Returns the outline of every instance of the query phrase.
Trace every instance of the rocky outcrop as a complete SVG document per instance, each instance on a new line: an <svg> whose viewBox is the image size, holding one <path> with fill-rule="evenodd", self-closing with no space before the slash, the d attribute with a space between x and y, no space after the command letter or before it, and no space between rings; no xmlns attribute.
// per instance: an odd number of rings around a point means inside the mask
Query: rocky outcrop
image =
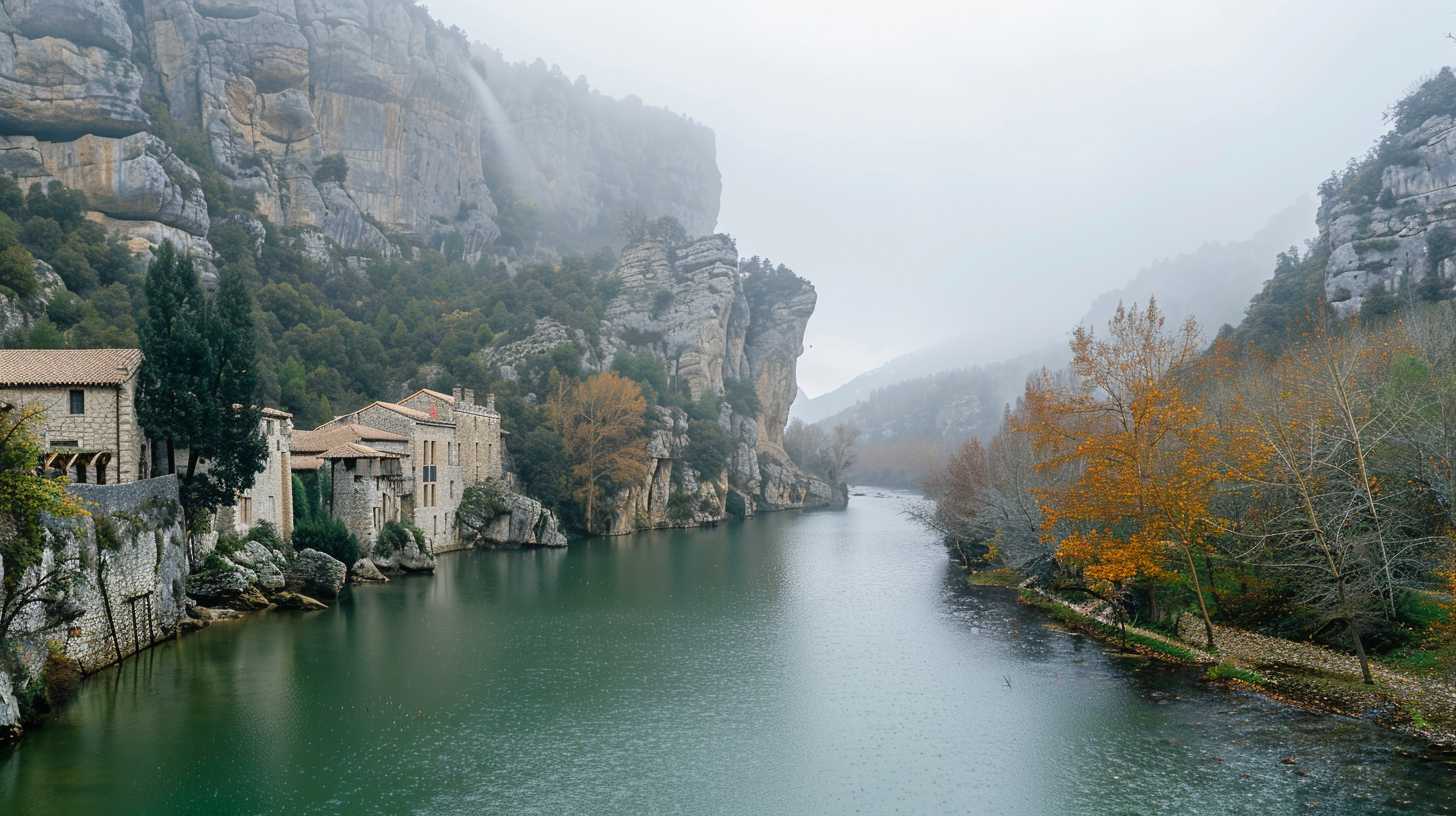
<svg viewBox="0 0 1456 816"><path fill-rule="evenodd" d="M46 309L53 297L64 289L64 284L49 264L38 260L34 264L34 273L38 286L36 292L27 297L18 297L0 292L0 338L19 332L27 331L34 322L46 314Z"/></svg>
<svg viewBox="0 0 1456 816"><path fill-rule="evenodd" d="M349 251L383 252L388 234L423 243L437 242L442 235L460 234L467 252L477 251L496 237L495 204L486 185L480 150L482 111L472 84L469 51L465 38L431 19L423 9L401 0L144 0L144 20L163 94L175 119L200 125L222 170L234 184L257 193L260 213L279 225L318 228ZM318 173L322 158L342 155L348 170L343 180Z"/></svg>
<svg viewBox="0 0 1456 816"><path fill-rule="evenodd" d="M112 218L156 222L175 227L195 236L206 236L209 225L207 207L198 176L165 142L147 132L118 138L86 135L69 142L47 142L31 136L0 137L0 171L15 176L22 189L32 182L58 180L70 188L86 193L88 206Z"/></svg>
<svg viewBox="0 0 1456 816"><path fill-rule="evenodd" d="M360 558L349 568L349 581L356 584L365 583L387 583L390 579L368 558Z"/></svg>
<svg viewBox="0 0 1456 816"><path fill-rule="evenodd" d="M143 72L131 58L134 40L120 0L4 0L0 11L0 71L0 133L31 135L47 139L65 140L88 134L123 136L143 130L149 122L141 103Z"/></svg>
<svg viewBox="0 0 1456 816"><path fill-rule="evenodd" d="M757 511L842 505L842 494L794 465L783 449L783 433L797 388L796 366L803 349L804 332L817 300L812 285L783 268L740 270L736 245L729 236L715 235L675 243L648 239L624 250L616 271L617 293L607 307L596 345L554 322L541 320L531 336L482 353L483 362L508 376L531 356L549 353L568 341L578 347L585 370L604 370L623 354L650 354L661 362L673 390L685 391L698 407L713 399L720 401L719 415L693 419L681 408L656 407L647 445L651 462L641 483L616 493L608 527L613 534L654 527L695 526ZM694 442L717 436L727 440L727 462L720 472L702 473L717 456L694 462Z"/></svg>
<svg viewBox="0 0 1456 816"><path fill-rule="evenodd" d="M21 731L21 714L18 701L14 694L12 680L10 674L0 667L0 743L19 738Z"/></svg>
<svg viewBox="0 0 1456 816"><path fill-rule="evenodd" d="M421 548L419 544L411 540L408 544L387 554L376 552L371 561L382 574L424 573L432 573L436 567L435 555Z"/></svg>
<svg viewBox="0 0 1456 816"><path fill-rule="evenodd" d="M204 607L229 609L240 611L253 611L266 608L270 603L257 587L257 576L252 571L229 562L227 565L203 570L188 576L186 586L187 595Z"/></svg>
<svg viewBox="0 0 1456 816"><path fill-rule="evenodd" d="M1318 217L1319 241L1329 253L1325 269L1325 296L1338 315L1358 313L1371 296L1409 294L1416 297L1446 297L1456 280L1456 111L1445 102L1456 90L1456 75L1446 68L1396 107L1402 111L1391 134L1362 161L1322 185Z"/></svg>
<svg viewBox="0 0 1456 816"><path fill-rule="evenodd" d="M331 599L337 597L344 586L347 574L347 568L342 562L320 551L306 548L298 552L289 562L284 572L287 590L313 597Z"/></svg>
<svg viewBox="0 0 1456 816"><path fill-rule="evenodd" d="M544 547L555 548L567 546L567 538L561 530L556 516L538 501L516 493L503 493L502 498L504 509L489 522L477 530L470 544L477 547L492 548L531 548Z"/></svg>
<svg viewBox="0 0 1456 816"><path fill-rule="evenodd" d="M509 187L505 200L538 214L544 245L529 248L514 239L510 250L597 248L615 242L625 213L675 217L696 232L715 225L721 186L711 130L667 111L603 96L540 65L508 65L493 51L469 44L461 31L443 26L411 0L0 0L0 135L16 154L3 169L32 178L59 178L88 194L98 212L114 219L163 225L203 240L208 232L207 208L195 175L156 139L199 133L226 184L256 195L258 213L277 225L317 231L352 255L394 256L402 245L456 246L473 258L499 238L497 184Z"/></svg>

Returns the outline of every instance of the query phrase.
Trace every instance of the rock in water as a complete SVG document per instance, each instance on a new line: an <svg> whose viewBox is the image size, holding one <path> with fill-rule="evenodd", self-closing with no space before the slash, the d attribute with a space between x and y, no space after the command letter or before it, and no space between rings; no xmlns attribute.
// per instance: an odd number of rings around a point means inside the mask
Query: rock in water
<svg viewBox="0 0 1456 816"><path fill-rule="evenodd" d="M380 571L373 561L368 558L360 558L350 567L349 576L351 583L387 583L390 579Z"/></svg>
<svg viewBox="0 0 1456 816"><path fill-rule="evenodd" d="M327 609L327 605L309 596L286 591L278 594L274 599L278 608L299 611L315 611Z"/></svg>
<svg viewBox="0 0 1456 816"><path fill-rule="evenodd" d="M312 549L305 549L298 552L285 571L286 586L288 590L322 598L336 598L346 582L347 569L342 562L322 552Z"/></svg>
<svg viewBox="0 0 1456 816"><path fill-rule="evenodd" d="M235 564L230 564L226 567L208 570L187 576L186 585L187 594L201 605L243 611L251 611L265 608L269 605L267 600L256 587L256 573Z"/></svg>
<svg viewBox="0 0 1456 816"><path fill-rule="evenodd" d="M276 592L284 588L286 582L281 568L286 562L282 555L255 541L248 541L241 550L229 556L231 561L252 571L256 576L256 586L265 593Z"/></svg>

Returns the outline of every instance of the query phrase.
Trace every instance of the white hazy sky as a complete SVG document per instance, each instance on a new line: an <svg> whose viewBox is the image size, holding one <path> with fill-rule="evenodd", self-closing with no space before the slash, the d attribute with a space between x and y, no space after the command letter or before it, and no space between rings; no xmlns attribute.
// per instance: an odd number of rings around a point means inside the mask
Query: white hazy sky
<svg viewBox="0 0 1456 816"><path fill-rule="evenodd" d="M1153 259L1191 250L1204 241L1241 239L1378 137L1385 108L1423 76L1456 59L1456 5L1434 0L1220 0L1213 2L1042 0L878 0L539 0L511 3L426 0L432 13L516 60L542 58L613 96L630 94L689 115L715 129L724 189L719 229L735 235L741 252L780 260L814 282L820 295L799 374L804 390L816 395L896 355L960 333L1061 336L1095 295L1120 284Z"/></svg>

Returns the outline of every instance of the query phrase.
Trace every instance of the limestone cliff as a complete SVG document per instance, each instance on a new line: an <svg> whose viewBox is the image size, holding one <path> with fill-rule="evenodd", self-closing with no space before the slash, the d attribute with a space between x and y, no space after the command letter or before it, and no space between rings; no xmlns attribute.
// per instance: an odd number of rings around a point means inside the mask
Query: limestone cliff
<svg viewBox="0 0 1456 816"><path fill-rule="evenodd" d="M1329 253L1324 276L1326 298L1338 314L1355 314L1374 296L1390 295L1438 299L1447 296L1456 277L1456 75L1446 68L1394 108L1395 127L1367 156L1321 186L1322 203L1317 218L1321 248Z"/></svg>
<svg viewBox="0 0 1456 816"><path fill-rule="evenodd" d="M796 369L806 327L817 300L812 284L785 271L764 275L742 273L734 240L723 234L675 243L649 239L625 249L614 273L618 291L609 304L595 344L551 321L541 321L532 336L484 353L484 362L504 374L534 354L545 353L565 342L575 342L586 370L605 370L623 353L649 354L662 364L672 388L699 402L706 395L723 398L718 417L699 421L717 424L717 434L699 425L697 432L682 407L655 406L649 419L648 453L653 461L642 483L618 494L610 532L621 533L644 528L697 525L760 511L832 505L838 497L829 485L800 471L783 451L783 435L789 408L797 392ZM709 434L727 439L726 465L718 472L705 472L691 461L694 442Z"/></svg>
<svg viewBox="0 0 1456 816"><path fill-rule="evenodd" d="M611 242L625 212L674 216L693 229L707 232L717 219L719 184L711 132L672 113L602 96L541 68L509 65L456 29L447 29L409 0L0 0L0 140L0 170L32 181L56 178L86 193L100 217L137 240L171 238L207 257L208 204L196 173L165 140L196 132L203 147L188 160L214 165L225 186L256 195L257 213L277 225L318 231L350 254L394 255L401 245L456 245L467 257L484 251L500 238L498 201L488 181L520 180L509 192L510 206L540 215L551 247ZM493 83L508 106L509 116L490 115L499 105Z"/></svg>

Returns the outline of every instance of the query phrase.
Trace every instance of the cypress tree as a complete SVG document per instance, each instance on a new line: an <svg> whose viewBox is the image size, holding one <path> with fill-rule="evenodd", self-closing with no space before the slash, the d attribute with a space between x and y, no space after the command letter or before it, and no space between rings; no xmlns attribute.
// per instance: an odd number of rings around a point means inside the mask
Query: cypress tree
<svg viewBox="0 0 1456 816"><path fill-rule="evenodd" d="M138 383L138 416L150 437L166 444L169 472L178 473L182 483L182 502L190 526L200 512L209 512L234 501L239 492L250 487L268 455L260 429L260 412L255 402L257 383L252 299L240 271L225 268L216 297L210 301L202 293L191 259L179 257L170 243L164 243L149 267L146 280L147 314L140 333L144 359ZM180 468L176 456L177 448L186 448L187 458Z"/></svg>

